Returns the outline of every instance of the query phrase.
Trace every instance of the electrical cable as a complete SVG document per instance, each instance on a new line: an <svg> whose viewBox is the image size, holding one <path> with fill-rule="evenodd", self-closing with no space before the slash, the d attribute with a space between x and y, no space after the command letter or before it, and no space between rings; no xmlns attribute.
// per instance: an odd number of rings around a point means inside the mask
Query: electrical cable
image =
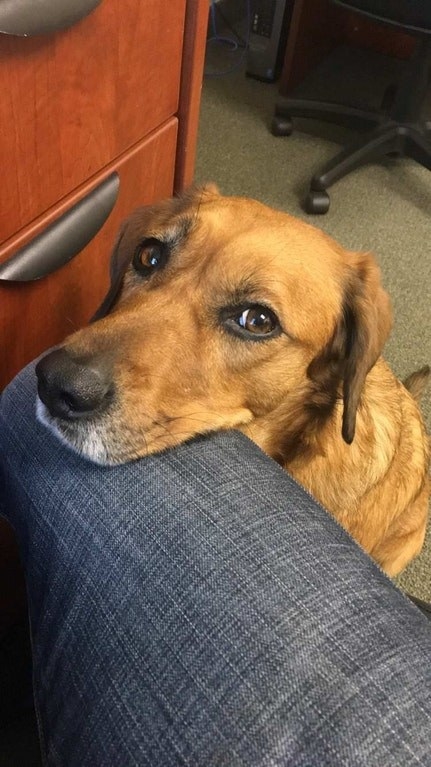
<svg viewBox="0 0 431 767"><path fill-rule="evenodd" d="M238 50L242 49L241 55L237 63L233 66L225 70L211 72L206 70L203 74L207 77L221 77L233 73L242 67L248 49L250 37L251 15L251 0L246 0L246 9L247 35L245 41L237 34L230 24L227 25L231 32L235 35L236 39L219 34L217 30L216 8L216 4L215 0L211 0L210 8L211 14L211 19L212 35L207 39L207 44L213 42L217 44L226 45L230 46L230 52L233 53ZM220 12L222 19L226 22L224 15Z"/></svg>

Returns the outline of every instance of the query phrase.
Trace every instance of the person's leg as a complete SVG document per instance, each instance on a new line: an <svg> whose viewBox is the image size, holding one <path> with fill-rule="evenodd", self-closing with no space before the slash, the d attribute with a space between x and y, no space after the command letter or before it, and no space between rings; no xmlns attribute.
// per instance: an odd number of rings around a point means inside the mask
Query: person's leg
<svg viewBox="0 0 431 767"><path fill-rule="evenodd" d="M33 640L35 685L47 764L68 767L113 767L189 765L196 767L287 765L309 767L352 765L431 765L431 634L429 622L407 601L319 505L243 435L225 432L119 468L101 468L77 457L34 421L35 381L31 366L4 392L0 401L0 435L5 511L17 530L27 577Z"/></svg>

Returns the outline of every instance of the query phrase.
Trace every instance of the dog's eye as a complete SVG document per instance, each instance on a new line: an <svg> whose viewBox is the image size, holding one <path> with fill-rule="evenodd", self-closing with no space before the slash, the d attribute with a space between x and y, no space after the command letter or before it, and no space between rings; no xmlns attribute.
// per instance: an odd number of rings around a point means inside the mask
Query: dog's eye
<svg viewBox="0 0 431 767"><path fill-rule="evenodd" d="M149 276L155 271L159 270L165 266L168 260L169 252L167 245L155 238L148 238L137 247L133 258L133 266L135 270L144 276Z"/></svg>
<svg viewBox="0 0 431 767"><path fill-rule="evenodd" d="M225 327L235 334L251 340L258 340L272 337L279 334L281 330L277 317L272 311L266 307L258 305L253 305L234 312L232 310L223 318Z"/></svg>

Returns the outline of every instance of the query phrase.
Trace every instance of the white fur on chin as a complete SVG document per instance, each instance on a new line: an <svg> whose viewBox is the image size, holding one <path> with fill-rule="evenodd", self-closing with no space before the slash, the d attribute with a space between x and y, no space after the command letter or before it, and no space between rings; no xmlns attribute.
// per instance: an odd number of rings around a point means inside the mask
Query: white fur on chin
<svg viewBox="0 0 431 767"><path fill-rule="evenodd" d="M77 444L69 440L64 434L58 424L58 420L51 416L48 409L38 396L36 399L36 416L38 421L45 427L64 445L80 456L94 463L104 466L114 465L114 462L110 461L105 447L102 440L95 427L86 427L86 433L84 437L80 439L80 443Z"/></svg>

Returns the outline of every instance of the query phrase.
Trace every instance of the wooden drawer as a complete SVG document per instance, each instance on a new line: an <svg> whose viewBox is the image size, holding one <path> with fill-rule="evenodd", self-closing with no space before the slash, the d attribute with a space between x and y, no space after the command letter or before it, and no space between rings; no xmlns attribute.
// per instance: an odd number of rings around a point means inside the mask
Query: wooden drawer
<svg viewBox="0 0 431 767"><path fill-rule="evenodd" d="M170 195L173 187L177 133L177 119L172 117L164 126L127 152L116 162L106 167L103 172L9 242L0 255L0 263L9 266L13 280L18 279L10 265L19 260L25 246L33 242L36 236L43 245L41 237L49 226L48 234L56 231L73 212L76 217L90 195L115 174L119 176L119 191L116 203L106 222L91 242L64 266L39 280L30 282L2 281L0 272L0 341L2 361L0 372L0 390L28 362L48 347L59 342L68 334L88 322L107 290L109 278L109 258L120 222L136 207ZM9 277L7 270L2 277ZM42 271L44 269L42 248Z"/></svg>
<svg viewBox="0 0 431 767"><path fill-rule="evenodd" d="M2 183L0 189L0 244L28 224L177 112L178 106L185 11L185 0L103 0L92 13L68 29L41 37L23 38L0 34L0 110Z"/></svg>

